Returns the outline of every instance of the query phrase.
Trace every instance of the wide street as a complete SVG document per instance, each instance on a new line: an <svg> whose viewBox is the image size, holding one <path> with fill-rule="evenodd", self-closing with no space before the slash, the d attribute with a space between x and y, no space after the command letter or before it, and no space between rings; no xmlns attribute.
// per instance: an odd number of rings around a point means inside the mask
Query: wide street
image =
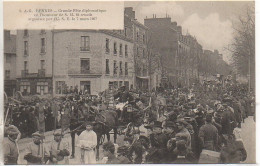
<svg viewBox="0 0 260 166"><path fill-rule="evenodd" d="M255 163L255 156L256 158L255 152L256 148L255 137L255 123L252 116L245 119L245 123L242 124L242 129L241 127L242 133L241 131L241 136L243 140L245 148L247 152L247 159L243 163L251 164ZM18 163L21 164L26 164L26 161L22 159L25 154L25 148L29 141L30 143L31 139L32 138L27 138L19 141L20 156L19 157ZM70 164L78 164L78 158L79 150L77 149L75 154L76 158L74 159L70 159ZM53 138L52 132L49 132L46 136L46 145L48 145ZM119 135L117 141L117 143L120 147L123 143L123 136L121 135L122 136ZM101 160L103 156L102 151L102 144L100 147L100 158ZM141 127L140 131L144 131L145 130ZM111 135L111 139L113 142L113 135ZM107 141L106 138L105 141Z"/></svg>

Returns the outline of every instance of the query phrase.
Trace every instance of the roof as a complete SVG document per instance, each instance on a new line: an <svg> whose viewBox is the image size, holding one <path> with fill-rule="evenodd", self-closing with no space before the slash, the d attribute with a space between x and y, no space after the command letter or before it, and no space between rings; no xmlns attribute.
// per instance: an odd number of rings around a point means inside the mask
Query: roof
<svg viewBox="0 0 260 166"><path fill-rule="evenodd" d="M10 35L10 37L5 37L4 40L4 53L16 54L16 35Z"/></svg>

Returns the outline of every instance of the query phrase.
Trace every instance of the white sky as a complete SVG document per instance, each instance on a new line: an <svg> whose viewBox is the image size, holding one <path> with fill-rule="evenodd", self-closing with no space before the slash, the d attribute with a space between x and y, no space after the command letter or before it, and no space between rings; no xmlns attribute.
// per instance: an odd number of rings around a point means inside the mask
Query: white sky
<svg viewBox="0 0 260 166"><path fill-rule="evenodd" d="M125 7L133 7L136 13L136 17L139 22L143 23L145 17L151 18L155 13L157 18L166 16L166 12L172 19L172 21L176 21L180 25L183 27L183 33L185 34L188 32L195 37L203 47L203 49L207 49L212 50L217 49L223 54L224 60L228 61L230 58L230 53L225 49L232 40L233 36L232 23L238 16L238 15L242 13L248 5L255 2L236 1L238 2L228 2L218 1L220 2L205 1L197 2L199 1L191 2L161 2L159 1L155 2L147 1L145 2L125 2Z"/></svg>

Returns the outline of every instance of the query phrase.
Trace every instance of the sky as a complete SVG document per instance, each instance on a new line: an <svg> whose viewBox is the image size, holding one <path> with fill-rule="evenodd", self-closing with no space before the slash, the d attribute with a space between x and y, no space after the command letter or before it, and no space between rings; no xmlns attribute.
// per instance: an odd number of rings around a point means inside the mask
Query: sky
<svg viewBox="0 0 260 166"><path fill-rule="evenodd" d="M135 10L137 20L142 23L144 22L144 18L152 18L155 13L157 18L166 17L166 12L171 18L171 20L176 22L183 27L183 34L186 34L187 32L193 36L195 36L198 41L203 47L203 49L215 50L216 49L223 54L224 61L230 62L231 54L225 48L232 42L233 36L233 32L232 23L245 11L247 6L254 2L236 1L217 1L219 2L211 1L170 1L163 2L161 1L155 1L133 2L127 1L129 2L125 2L125 7L133 7L134 12Z"/></svg>

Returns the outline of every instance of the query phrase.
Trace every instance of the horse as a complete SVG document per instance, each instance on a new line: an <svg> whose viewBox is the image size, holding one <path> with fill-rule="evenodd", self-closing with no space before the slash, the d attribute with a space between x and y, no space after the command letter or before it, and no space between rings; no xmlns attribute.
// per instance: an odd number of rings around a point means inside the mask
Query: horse
<svg viewBox="0 0 260 166"><path fill-rule="evenodd" d="M76 114L79 113L83 116L79 117L76 121L75 119L73 124L72 122L70 126L72 141L75 140L75 132L78 135L82 134L80 133L85 130L84 123L87 121L92 121L93 123L93 130L97 135L96 158L99 159L99 147L102 143L103 142L102 138L105 134L107 136L107 140L110 141L110 131L113 130L114 138L114 143L116 143L117 137L118 116L116 112L112 110L109 110L99 111L96 107L88 105L84 103L80 103L76 111L75 109Z"/></svg>

